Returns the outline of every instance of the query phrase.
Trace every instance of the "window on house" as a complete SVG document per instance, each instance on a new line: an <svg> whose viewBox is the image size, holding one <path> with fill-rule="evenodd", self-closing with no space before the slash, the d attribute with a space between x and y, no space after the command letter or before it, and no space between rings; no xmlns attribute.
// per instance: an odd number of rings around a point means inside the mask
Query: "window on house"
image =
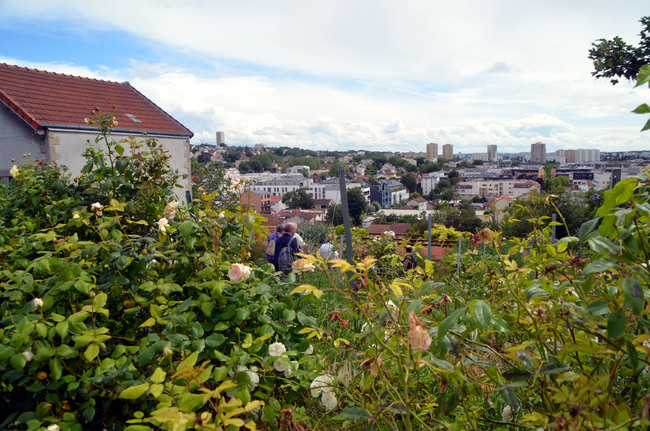
<svg viewBox="0 0 650 431"><path fill-rule="evenodd" d="M124 113L124 115L125 115L133 121L133 122L138 123L142 123L142 121L140 120L134 115L130 113Z"/></svg>

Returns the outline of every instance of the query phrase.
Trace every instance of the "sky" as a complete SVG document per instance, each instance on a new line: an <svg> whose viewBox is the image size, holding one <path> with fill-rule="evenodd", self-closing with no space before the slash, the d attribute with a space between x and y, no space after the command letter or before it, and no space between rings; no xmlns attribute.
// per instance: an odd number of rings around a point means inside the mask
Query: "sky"
<svg viewBox="0 0 650 431"><path fill-rule="evenodd" d="M498 153L528 152L532 143L545 142L549 153L559 149L597 148L603 151L650 150L650 132L639 132L648 118L630 112L642 103L650 103L649 89L623 81L614 87L608 80L595 80L588 51L594 40L619 36L634 46L639 43L640 18L650 14L649 1L553 0L538 1L492 0L373 0L270 0L115 0L108 2L69 0L0 0L0 62L33 68L120 82L126 81L195 133L191 143L216 143L216 131L224 131L226 144L234 146L263 144L319 150L425 151L426 143L453 144L455 153L485 153L488 144L498 145Z"/></svg>

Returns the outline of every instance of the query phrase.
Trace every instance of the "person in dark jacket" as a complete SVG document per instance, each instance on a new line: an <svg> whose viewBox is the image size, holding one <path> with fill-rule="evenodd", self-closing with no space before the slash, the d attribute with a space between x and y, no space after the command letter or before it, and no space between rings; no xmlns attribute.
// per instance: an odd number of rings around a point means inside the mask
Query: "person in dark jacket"
<svg viewBox="0 0 650 431"><path fill-rule="evenodd" d="M297 227L295 223L290 222L285 224L285 232L276 242L274 263L276 270L281 270L278 266L278 258L281 250L286 247L291 247L295 254L300 252L297 242L294 240L293 235L297 232Z"/></svg>

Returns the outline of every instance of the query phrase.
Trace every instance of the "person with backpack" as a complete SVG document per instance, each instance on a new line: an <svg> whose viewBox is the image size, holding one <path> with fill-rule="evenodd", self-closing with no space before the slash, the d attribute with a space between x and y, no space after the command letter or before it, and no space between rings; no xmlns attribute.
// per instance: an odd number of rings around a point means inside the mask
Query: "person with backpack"
<svg viewBox="0 0 650 431"><path fill-rule="evenodd" d="M282 236L285 230L285 225L281 224L276 227L276 231L271 234L267 239L266 252L266 257L268 262L275 264L275 252L277 240Z"/></svg>
<svg viewBox="0 0 650 431"><path fill-rule="evenodd" d="M276 241L275 250L275 266L276 270L281 271L285 274L287 274L292 271L292 265L295 258L295 253L300 253L297 241L293 236L297 232L297 227L295 223L290 222L285 224L285 233Z"/></svg>
<svg viewBox="0 0 650 431"><path fill-rule="evenodd" d="M406 249L407 254L406 255L402 261L403 266L403 270L406 271L413 269L416 267L416 261L414 256L412 252L412 248L409 246L407 246Z"/></svg>

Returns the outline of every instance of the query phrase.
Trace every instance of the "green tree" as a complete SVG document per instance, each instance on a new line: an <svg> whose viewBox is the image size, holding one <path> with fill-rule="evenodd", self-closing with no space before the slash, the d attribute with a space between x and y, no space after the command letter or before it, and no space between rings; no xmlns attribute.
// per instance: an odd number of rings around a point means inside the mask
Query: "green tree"
<svg viewBox="0 0 650 431"><path fill-rule="evenodd" d="M335 162L330 165L329 174L330 177L337 177L339 174L339 166L343 166L345 174L346 176L350 171L350 170L349 166L343 163L339 162Z"/></svg>
<svg viewBox="0 0 650 431"><path fill-rule="evenodd" d="M589 51L589 59L593 60L594 70L591 74L597 78L608 78L613 85L617 84L620 78L631 80L635 79L641 67L646 64L650 63L650 16L641 17L640 21L643 27L640 33L641 42L638 46L629 45L621 38L617 36L612 39L606 39L602 38L592 43L592 47Z"/></svg>
<svg viewBox="0 0 650 431"><path fill-rule="evenodd" d="M309 194L306 188L301 188L293 192L289 192L285 194L282 198L282 202L288 205L292 209L309 209L314 208L314 201L313 197Z"/></svg>
<svg viewBox="0 0 650 431"><path fill-rule="evenodd" d="M404 186L408 189L409 193L413 193L417 191L418 187L416 178L411 174L410 173L403 176L400 181Z"/></svg>
<svg viewBox="0 0 650 431"><path fill-rule="evenodd" d="M350 214L350 217L353 223L358 226L361 225L363 216L367 211L368 206L367 202L365 198L362 194L361 189L355 188L347 192L348 202L348 206Z"/></svg>
<svg viewBox="0 0 650 431"><path fill-rule="evenodd" d="M239 200L235 192L230 188L231 180L227 177L224 169L220 163L212 162L202 166L198 163L192 163L192 176L193 180L192 193L195 198L201 198L201 190L208 195L216 192L212 201L225 208L234 210L239 203Z"/></svg>

